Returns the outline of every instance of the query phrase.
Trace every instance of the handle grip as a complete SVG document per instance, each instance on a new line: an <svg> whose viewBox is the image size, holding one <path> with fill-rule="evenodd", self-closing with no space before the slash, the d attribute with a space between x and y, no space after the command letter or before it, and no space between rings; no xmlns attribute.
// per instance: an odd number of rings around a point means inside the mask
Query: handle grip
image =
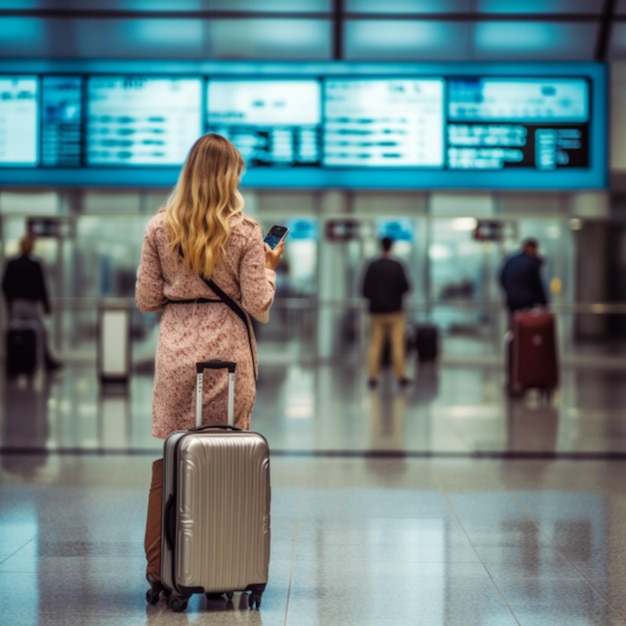
<svg viewBox="0 0 626 626"><path fill-rule="evenodd" d="M236 367L236 363L222 360L215 359L213 360L205 361L196 363L196 370L197 374L201 374L204 369L228 369L228 373L235 373Z"/></svg>
<svg viewBox="0 0 626 626"><path fill-rule="evenodd" d="M224 424L208 424L191 429L189 432L199 432L212 429L240 432L244 429L232 425Z"/></svg>

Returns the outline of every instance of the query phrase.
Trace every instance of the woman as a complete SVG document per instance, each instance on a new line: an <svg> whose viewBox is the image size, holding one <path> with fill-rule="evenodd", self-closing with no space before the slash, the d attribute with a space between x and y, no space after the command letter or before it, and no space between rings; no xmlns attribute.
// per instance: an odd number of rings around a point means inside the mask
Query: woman
<svg viewBox="0 0 626 626"><path fill-rule="evenodd" d="M259 224L243 214L243 198L237 187L245 164L237 149L220 135L208 134L199 139L192 147L174 189L165 206L150 220L145 233L136 283L136 303L140 311L162 311L155 363L152 434L163 440L174 431L193 428L195 424L195 406L196 362L212 359L236 361L234 422L236 426L248 430L256 393L257 352L253 334L249 337L244 321L205 283L204 278L210 278L250 316L260 322L267 322L274 297L276 279L275 270L283 253L283 242L272 251L265 245ZM160 588L160 525L162 486L162 459L153 463L145 543L148 579L157 595ZM205 376L203 403L204 423L224 423L227 413L227 375L218 373Z"/></svg>

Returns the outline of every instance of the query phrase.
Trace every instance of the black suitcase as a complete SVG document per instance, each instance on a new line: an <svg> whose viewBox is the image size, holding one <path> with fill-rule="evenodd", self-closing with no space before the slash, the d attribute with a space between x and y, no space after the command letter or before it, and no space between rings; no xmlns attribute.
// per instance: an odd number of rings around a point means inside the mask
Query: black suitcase
<svg viewBox="0 0 626 626"><path fill-rule="evenodd" d="M439 351L439 332L437 327L432 324L417 324L415 331L415 346L417 353L418 361L421 363L432 362L438 359Z"/></svg>
<svg viewBox="0 0 626 626"><path fill-rule="evenodd" d="M37 369L38 359L39 328L36 322L28 321L10 321L6 334L6 372L9 377L14 377L21 374L34 375Z"/></svg>

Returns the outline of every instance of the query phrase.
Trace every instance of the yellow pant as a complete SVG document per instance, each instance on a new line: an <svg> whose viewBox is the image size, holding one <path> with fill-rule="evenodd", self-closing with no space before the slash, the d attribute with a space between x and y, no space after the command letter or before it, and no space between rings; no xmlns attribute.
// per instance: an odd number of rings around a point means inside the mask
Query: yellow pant
<svg viewBox="0 0 626 626"><path fill-rule="evenodd" d="M368 362L368 378L373 379L377 378L379 372L383 347L385 338L390 337L392 362L395 374L398 379L405 377L405 317L403 312L387 314L371 314L371 332Z"/></svg>

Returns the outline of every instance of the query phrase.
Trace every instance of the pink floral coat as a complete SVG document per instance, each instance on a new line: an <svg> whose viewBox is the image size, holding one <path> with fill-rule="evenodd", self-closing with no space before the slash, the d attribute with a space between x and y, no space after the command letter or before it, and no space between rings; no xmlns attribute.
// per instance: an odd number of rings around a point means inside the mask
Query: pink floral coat
<svg viewBox="0 0 626 626"><path fill-rule="evenodd" d="M171 304L167 301L217 297L200 277L184 266L181 258L167 251L168 238L164 212L159 212L150 221L145 232L136 284L136 303L140 311L162 311L156 352L153 403L153 436L164 439L175 430L189 429L195 427L195 408L196 362L218 358L237 362L235 378L235 425L248 430L256 393L253 363L257 363L256 341L251 352L247 333L242 321L225 303L208 303ZM260 224L244 215L231 222L231 234L226 246L226 254L217 264L212 277L216 284L236 301L254 319L266 323L274 297L276 278L275 272L265 268L265 251ZM225 423L227 414L227 371L206 370L204 376L203 423Z"/></svg>

